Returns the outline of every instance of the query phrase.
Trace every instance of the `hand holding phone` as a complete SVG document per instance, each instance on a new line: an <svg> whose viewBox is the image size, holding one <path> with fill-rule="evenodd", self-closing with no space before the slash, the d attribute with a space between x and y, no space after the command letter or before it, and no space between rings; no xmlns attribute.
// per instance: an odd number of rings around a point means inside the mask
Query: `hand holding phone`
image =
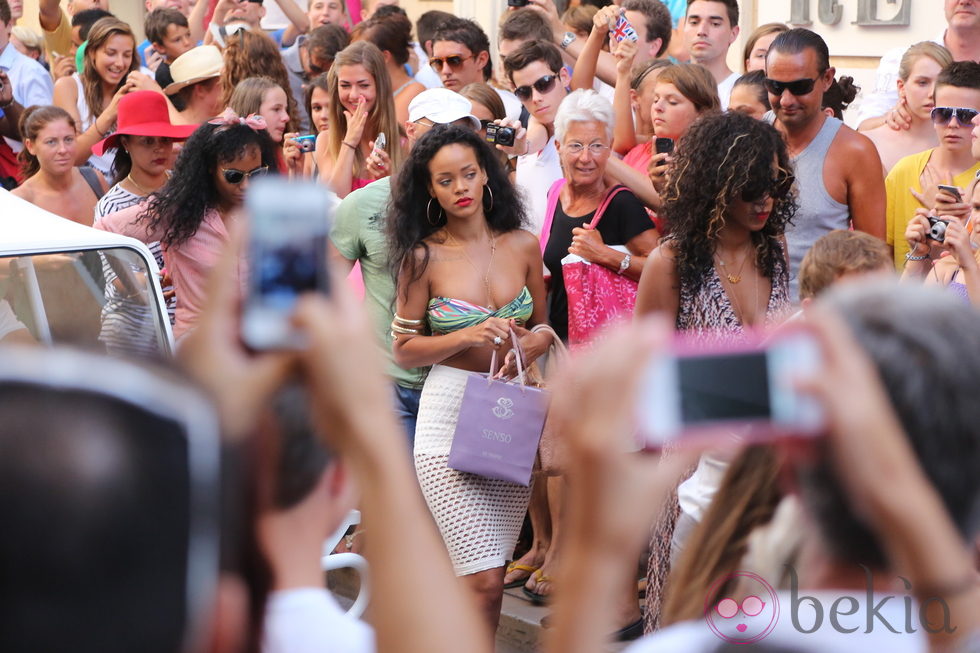
<svg viewBox="0 0 980 653"><path fill-rule="evenodd" d="M938 184L938 188L940 191L944 191L954 196L957 203L962 202L962 198L960 190L957 186L952 185Z"/></svg>
<svg viewBox="0 0 980 653"><path fill-rule="evenodd" d="M656 358L651 364L641 385L637 409L638 423L648 448L658 449L667 444L688 438L723 437L736 434L750 440L764 441L785 435L814 435L823 425L822 409L812 398L799 393L795 386L795 378L813 376L820 368L820 352L816 340L804 328L773 336L772 342L707 351L702 348L686 350L683 345L675 348L673 353Z"/></svg>
<svg viewBox="0 0 980 653"><path fill-rule="evenodd" d="M293 309L300 295L309 292L327 293L329 289L327 262L327 237L336 197L322 186L312 182L292 182L285 179L272 177L255 180L249 187L245 204L249 219L249 277L242 318L242 340L251 348L257 350L280 349L301 349L305 344L301 335L291 324Z"/></svg>
<svg viewBox="0 0 980 653"><path fill-rule="evenodd" d="M654 146L656 154L660 154L665 153L669 154L673 153L674 147L674 140L670 138L656 137Z"/></svg>

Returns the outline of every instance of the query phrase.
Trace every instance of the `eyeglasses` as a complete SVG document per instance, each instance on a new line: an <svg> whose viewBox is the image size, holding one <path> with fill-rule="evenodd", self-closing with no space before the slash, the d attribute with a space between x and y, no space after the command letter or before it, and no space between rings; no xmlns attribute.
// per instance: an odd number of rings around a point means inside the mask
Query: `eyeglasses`
<svg viewBox="0 0 980 653"><path fill-rule="evenodd" d="M961 126L965 126L971 124L973 120L980 112L974 109L959 107L934 107L931 112L932 121L937 125L948 125L954 115Z"/></svg>
<svg viewBox="0 0 980 653"><path fill-rule="evenodd" d="M751 180L741 191L741 197L742 201L751 203L760 201L766 197L770 197L775 200L783 199L789 195L795 182L795 175L783 172L761 183L753 183Z"/></svg>
<svg viewBox="0 0 980 653"><path fill-rule="evenodd" d="M430 58L429 61L431 67L437 72L442 71L444 64L448 64L451 69L454 70L458 69L467 59L475 59L476 55L467 56L465 57L461 55L454 55L444 58Z"/></svg>
<svg viewBox="0 0 980 653"><path fill-rule="evenodd" d="M517 87L514 91L515 96L522 102L530 100L532 96L532 88L542 94L550 92L553 90L558 79L558 74L553 74L542 77L530 85Z"/></svg>
<svg viewBox="0 0 980 653"><path fill-rule="evenodd" d="M573 142L562 145L562 151L566 152L574 156L581 154L586 148L594 156L600 156L610 146L600 143L592 143L587 146L578 142Z"/></svg>
<svg viewBox="0 0 980 653"><path fill-rule="evenodd" d="M268 173L268 166L261 166L247 172L235 169L221 169L222 174L226 182L233 185L239 185L246 179L253 177L261 177Z"/></svg>
<svg viewBox="0 0 980 653"><path fill-rule="evenodd" d="M793 96L801 96L809 94L813 89L816 81L820 78L808 79L808 78L785 82L774 80L767 77L764 81L765 86L768 91L774 95L781 96L787 89Z"/></svg>

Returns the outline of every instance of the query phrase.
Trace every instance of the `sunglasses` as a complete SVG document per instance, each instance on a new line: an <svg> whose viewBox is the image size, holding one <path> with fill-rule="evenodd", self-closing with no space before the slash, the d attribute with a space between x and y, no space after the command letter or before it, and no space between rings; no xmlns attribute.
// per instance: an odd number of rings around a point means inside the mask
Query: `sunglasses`
<svg viewBox="0 0 980 653"><path fill-rule="evenodd" d="M269 166L260 166L250 171L246 172L235 169L221 169L222 174L226 182L233 185L240 185L245 179L249 179L254 176L259 177L263 176L268 173Z"/></svg>
<svg viewBox="0 0 980 653"><path fill-rule="evenodd" d="M517 87L514 91L515 96L522 101L528 101L532 96L532 89L537 91L541 94L547 93L553 90L558 79L558 74L553 74L542 77L530 85Z"/></svg>
<svg viewBox="0 0 980 653"><path fill-rule="evenodd" d="M466 56L466 57L459 55L454 55L444 58L430 58L429 61L431 67L437 72L442 71L444 64L448 64L451 69L454 70L458 69L463 63L469 59L475 59L477 55Z"/></svg>
<svg viewBox="0 0 980 653"><path fill-rule="evenodd" d="M957 121L962 126L970 125L979 112L975 109L959 107L934 107L931 112L932 121L937 125L946 125L950 123L951 119L955 116Z"/></svg>
<svg viewBox="0 0 980 653"><path fill-rule="evenodd" d="M726 598L719 602L715 609L720 616L726 619L730 619L736 616L740 610L745 615L750 617L759 616L765 607L766 603L756 596L749 596L742 601L741 605L737 603L734 599Z"/></svg>
<svg viewBox="0 0 980 653"><path fill-rule="evenodd" d="M768 196L775 200L779 200L788 196L795 182L795 176L790 173L780 173L774 178L770 178L766 182L754 184L751 182L741 189L741 199L745 202L756 202Z"/></svg>
<svg viewBox="0 0 980 653"><path fill-rule="evenodd" d="M774 95L781 96L787 89L793 96L801 96L809 94L813 89L816 81L820 78L808 79L808 78L785 82L774 80L767 77L764 81L765 86L768 91Z"/></svg>

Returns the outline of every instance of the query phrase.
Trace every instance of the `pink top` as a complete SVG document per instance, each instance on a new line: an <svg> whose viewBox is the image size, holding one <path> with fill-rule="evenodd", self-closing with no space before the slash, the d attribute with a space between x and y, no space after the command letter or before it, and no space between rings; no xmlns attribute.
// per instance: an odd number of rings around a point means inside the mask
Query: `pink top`
<svg viewBox="0 0 980 653"><path fill-rule="evenodd" d="M652 158L652 141L639 144L630 149L624 157L622 161L634 169L643 173L647 173L650 162Z"/></svg>
<svg viewBox="0 0 980 653"><path fill-rule="evenodd" d="M210 272L218 260L229 240L229 235L224 222L216 210L208 208L196 233L183 243L173 247L163 246L163 256L176 293L177 301L175 315L174 338L179 338L193 327L207 303L207 285ZM144 242L160 241L163 234L161 228L151 232L147 221L137 221L137 216L146 208L144 202L102 217L94 223L95 228L131 237ZM238 275L241 282L243 272L239 268Z"/></svg>

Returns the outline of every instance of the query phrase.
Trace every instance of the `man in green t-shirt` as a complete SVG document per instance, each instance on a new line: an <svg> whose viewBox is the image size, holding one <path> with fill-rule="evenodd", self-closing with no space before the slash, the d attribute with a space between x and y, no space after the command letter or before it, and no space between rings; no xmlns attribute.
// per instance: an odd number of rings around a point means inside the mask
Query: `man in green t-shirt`
<svg viewBox="0 0 980 653"><path fill-rule="evenodd" d="M365 301L373 321L378 342L384 349L388 359L388 373L394 383L396 411L403 422L410 441L414 441L415 424L425 368L403 369L394 363L391 356L392 347L391 324L394 314L395 286L388 256L388 244L385 239L384 226L391 190L391 177L385 177L349 194L339 205L331 232L332 254L349 271L356 261L360 263L365 289ZM480 129L480 121L472 115L471 101L443 87L424 91L414 98L409 106L409 121L405 124L409 147L434 125L454 123Z"/></svg>

